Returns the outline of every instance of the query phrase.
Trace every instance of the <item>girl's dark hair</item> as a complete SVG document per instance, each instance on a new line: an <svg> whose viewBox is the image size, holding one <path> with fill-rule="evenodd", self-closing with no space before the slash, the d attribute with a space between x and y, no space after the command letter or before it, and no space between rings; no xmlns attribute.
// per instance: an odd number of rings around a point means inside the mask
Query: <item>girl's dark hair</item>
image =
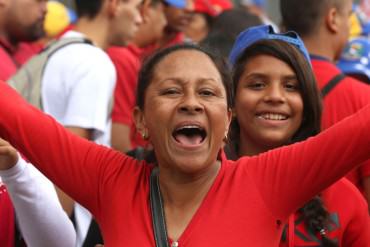
<svg viewBox="0 0 370 247"><path fill-rule="evenodd" d="M227 106L231 109L232 101L232 93L231 78L229 68L225 60L205 48L199 46L194 44L186 43L169 47L158 51L148 58L144 63L139 72L138 79L137 91L136 100L136 104L140 109L144 109L146 91L152 80L157 66L164 58L173 53L177 51L186 50L191 50L198 51L208 56L213 62L215 66L219 72L221 76L222 82L224 86L226 91L227 101ZM183 59L187 59L185 56Z"/></svg>
<svg viewBox="0 0 370 247"><path fill-rule="evenodd" d="M261 40L246 48L242 54L237 59L233 69L233 94L235 95L239 81L244 71L246 65L250 60L259 55L268 55L276 58L284 62L290 66L296 74L304 107L302 124L293 136L291 142L292 143L304 140L319 133L321 124L321 114L322 110L321 97L311 66L302 53L294 46L286 42L279 40ZM323 246L330 247L338 246L336 242L327 238L326 233L327 227L330 221L329 214L325 208L322 200L320 196L316 196L299 210L305 219L305 223L309 230L314 233L318 233L322 236ZM235 118L232 122L231 137L233 147L235 152L239 149L240 127Z"/></svg>

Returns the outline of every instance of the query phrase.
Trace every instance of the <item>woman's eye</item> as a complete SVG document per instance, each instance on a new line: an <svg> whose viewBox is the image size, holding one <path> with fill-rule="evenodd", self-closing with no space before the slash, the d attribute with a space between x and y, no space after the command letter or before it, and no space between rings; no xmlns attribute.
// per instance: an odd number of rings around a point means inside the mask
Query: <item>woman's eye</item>
<svg viewBox="0 0 370 247"><path fill-rule="evenodd" d="M200 95L207 96L213 96L216 94L211 90L201 90L200 93Z"/></svg>
<svg viewBox="0 0 370 247"><path fill-rule="evenodd" d="M174 88L169 88L171 89L167 89L162 91L162 95L175 95L180 93L180 92L179 90Z"/></svg>

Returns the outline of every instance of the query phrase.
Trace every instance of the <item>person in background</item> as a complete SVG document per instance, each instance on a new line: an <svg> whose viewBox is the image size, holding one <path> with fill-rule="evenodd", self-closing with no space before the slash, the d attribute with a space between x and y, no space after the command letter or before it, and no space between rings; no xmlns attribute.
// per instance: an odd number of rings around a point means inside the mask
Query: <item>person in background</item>
<svg viewBox="0 0 370 247"><path fill-rule="evenodd" d="M232 9L233 5L229 0L194 0L194 11L192 15L191 20L189 24L184 31L186 38L195 43L199 43L205 38L212 28L213 23L215 18L219 15L226 10Z"/></svg>
<svg viewBox="0 0 370 247"><path fill-rule="evenodd" d="M176 44L183 43L185 40L184 31L191 21L191 17L194 10L194 0L164 0L164 11L167 21L167 25L165 26L163 35L161 39L153 48L153 50L158 48L167 47Z"/></svg>
<svg viewBox="0 0 370 247"><path fill-rule="evenodd" d="M26 62L29 58L37 53L42 47L38 45L33 45L32 42L36 41L43 37L45 33L43 26L44 20L47 10L46 5L48 0L4 0L0 2L0 80L7 80L15 73L20 66Z"/></svg>
<svg viewBox="0 0 370 247"><path fill-rule="evenodd" d="M255 15L243 9L239 8L233 8L235 9L226 10L216 17L213 23L212 28L205 39L201 43L202 46L208 47L212 50L219 53L223 57L227 58L239 33L249 27L261 25L262 21Z"/></svg>
<svg viewBox="0 0 370 247"><path fill-rule="evenodd" d="M114 95L114 103L112 113L112 127L111 138L112 148L125 153L132 149L139 147L147 147L148 144L137 131L133 119L133 110L135 106L136 98L137 77L142 63L142 60L150 54L151 50L146 48L154 45L162 38L164 27L168 24L164 12L164 5L162 1L158 0L151 0L148 6L143 6L143 24L141 24L138 31L131 42L127 47L112 47L108 49L108 53L116 68L117 72L117 80Z"/></svg>
<svg viewBox="0 0 370 247"><path fill-rule="evenodd" d="M365 37L358 37L353 39L348 43L337 64L337 65L342 72L351 77L370 85L370 42L369 38Z"/></svg>
<svg viewBox="0 0 370 247"><path fill-rule="evenodd" d="M356 112L363 107L370 103L370 87L362 82L347 76L343 76L342 72L334 63L339 59L348 40L350 30L349 21L352 11L352 0L306 0L302 1L288 0L280 0L280 7L284 29L296 31L302 38L311 56L311 61L319 88L324 94L323 102L324 102L322 121L322 127L325 129L331 126L335 123ZM348 174L347 178L357 186L364 193L369 205L370 199L370 159L357 169Z"/></svg>
<svg viewBox="0 0 370 247"><path fill-rule="evenodd" d="M29 105L5 83L0 83L0 134L26 156L55 183L93 213L102 230L106 246L156 246L156 241L173 246L196 247L207 245L217 247L231 246L238 247L253 246L257 247L278 246L285 222L296 209L318 193L339 179L361 162L370 158L370 105L322 133L305 141L272 150L257 156L240 158L236 161L227 160L222 151L232 115L232 104L230 74L224 60L193 44L182 44L162 50L154 54L142 67L138 78L137 105L134 112L137 129L153 146L156 162L150 163L133 159L122 153L83 139L71 133L53 119ZM154 237L154 231L159 222L164 229Z"/></svg>
<svg viewBox="0 0 370 247"><path fill-rule="evenodd" d="M227 153L229 158L236 159L240 157L257 155L275 148L305 140L310 137L317 135L320 131L321 109L321 98L310 63L307 51L304 46L297 46L290 38L295 33L277 34L272 31L272 27L260 26L248 29L242 33L235 42L236 52L232 50L231 55L236 58L233 63L233 72L234 117L231 127L231 135ZM361 194L354 185L345 179L341 179L326 189L306 203L290 217L281 242L280 247L307 246L321 246L325 247L344 246L348 247L361 246L367 246L370 242L370 223L366 202Z"/></svg>

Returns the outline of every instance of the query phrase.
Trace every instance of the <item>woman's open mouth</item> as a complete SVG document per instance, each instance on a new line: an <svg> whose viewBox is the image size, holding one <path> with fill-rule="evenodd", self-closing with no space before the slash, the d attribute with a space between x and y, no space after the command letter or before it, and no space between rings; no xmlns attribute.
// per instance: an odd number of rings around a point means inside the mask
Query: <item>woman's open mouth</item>
<svg viewBox="0 0 370 247"><path fill-rule="evenodd" d="M183 126L176 128L172 134L172 137L173 135L175 141L183 146L188 147L195 147L201 145L205 139L207 135L205 129L197 125L183 125Z"/></svg>

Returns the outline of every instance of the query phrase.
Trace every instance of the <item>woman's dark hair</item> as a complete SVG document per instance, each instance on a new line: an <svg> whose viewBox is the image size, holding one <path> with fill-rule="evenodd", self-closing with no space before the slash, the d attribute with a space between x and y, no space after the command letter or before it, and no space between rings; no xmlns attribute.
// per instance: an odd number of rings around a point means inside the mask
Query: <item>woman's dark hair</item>
<svg viewBox="0 0 370 247"><path fill-rule="evenodd" d="M222 82L225 88L227 96L227 104L229 108L231 108L232 102L232 93L231 78L229 68L225 60L206 49L194 44L185 43L160 50L148 58L144 63L139 72L138 79L137 91L136 100L136 104L140 109L144 109L146 91L152 80L157 66L163 59L174 52L184 50L194 50L203 53L209 57L213 62L215 66L219 72L221 76ZM186 60L186 57L182 58Z"/></svg>
<svg viewBox="0 0 370 247"><path fill-rule="evenodd" d="M302 53L294 46L286 42L279 40L261 40L246 48L242 54L237 59L233 69L233 95L235 95L239 81L244 71L246 65L250 60L259 55L268 55L276 58L284 62L292 68L297 78L304 107L302 124L293 136L291 142L292 143L304 140L319 133L321 124L321 114L322 110L321 97L311 66ZM329 215L323 204L323 202L320 196L316 196L299 210L305 219L305 223L309 230L313 232L321 235L324 246L329 247L333 247L338 246L336 242L327 238L326 234L327 226L330 222ZM235 150L239 150L240 127L235 118L232 123L231 138Z"/></svg>

